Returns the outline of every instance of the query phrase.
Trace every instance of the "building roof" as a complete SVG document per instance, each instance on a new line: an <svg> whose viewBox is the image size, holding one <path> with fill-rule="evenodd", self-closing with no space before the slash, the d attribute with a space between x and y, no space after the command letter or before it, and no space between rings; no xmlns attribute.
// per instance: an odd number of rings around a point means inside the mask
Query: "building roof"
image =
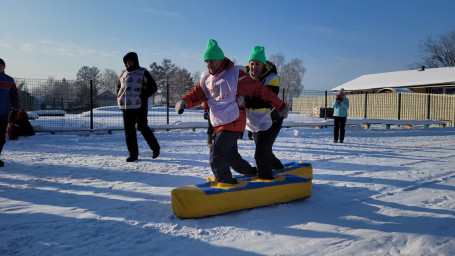
<svg viewBox="0 0 455 256"><path fill-rule="evenodd" d="M96 100L117 100L116 95L113 93L107 90L101 93L96 96Z"/></svg>
<svg viewBox="0 0 455 256"><path fill-rule="evenodd" d="M383 92L390 91L397 93L412 93L413 91L411 89L407 88L383 88L376 91L379 93Z"/></svg>
<svg viewBox="0 0 455 256"><path fill-rule="evenodd" d="M337 91L341 88L343 88L347 91L353 91L370 90L386 88L410 88L423 87L447 85L451 85L455 86L455 67L444 67L442 68L429 68L421 70L412 70L392 72L374 74L364 75L357 78L334 88L330 91Z"/></svg>

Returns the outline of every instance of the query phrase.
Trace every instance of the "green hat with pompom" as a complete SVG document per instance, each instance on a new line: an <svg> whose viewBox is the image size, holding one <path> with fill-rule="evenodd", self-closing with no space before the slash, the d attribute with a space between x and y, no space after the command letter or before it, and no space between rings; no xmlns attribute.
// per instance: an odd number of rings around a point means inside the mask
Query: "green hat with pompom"
<svg viewBox="0 0 455 256"><path fill-rule="evenodd" d="M223 60L225 57L223 52L219 46L218 45L217 41L213 40L215 39L210 39L207 43L207 48L204 54L204 61L211 60Z"/></svg>
<svg viewBox="0 0 455 256"><path fill-rule="evenodd" d="M251 54L249 58L249 62L253 60L256 60L262 62L265 66L266 64L265 50L263 46L254 46Z"/></svg>

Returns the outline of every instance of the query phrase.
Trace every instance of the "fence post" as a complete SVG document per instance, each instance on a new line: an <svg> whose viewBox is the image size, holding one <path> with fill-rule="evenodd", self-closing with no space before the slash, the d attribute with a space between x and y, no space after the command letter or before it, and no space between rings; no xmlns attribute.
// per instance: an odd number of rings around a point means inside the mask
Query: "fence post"
<svg viewBox="0 0 455 256"><path fill-rule="evenodd" d="M368 118L367 117L367 101L368 103L367 98L367 94L365 91L364 109L364 119Z"/></svg>
<svg viewBox="0 0 455 256"><path fill-rule="evenodd" d="M401 116L401 93L398 93L398 114L397 118L399 118L396 120L400 120Z"/></svg>
<svg viewBox="0 0 455 256"><path fill-rule="evenodd" d="M327 107L328 101L327 103L328 99L328 93L326 89L325 92L325 105L324 112L325 120L327 120Z"/></svg>
<svg viewBox="0 0 455 256"><path fill-rule="evenodd" d="M92 131L93 127L93 83L91 79L90 81L90 128Z"/></svg>
<svg viewBox="0 0 455 256"><path fill-rule="evenodd" d="M166 92L166 101L167 103L166 102L167 108L167 123L165 124L169 124L169 85L168 80L167 78L166 89L167 87Z"/></svg>
<svg viewBox="0 0 455 256"><path fill-rule="evenodd" d="M430 117L430 110L431 112L430 104L431 96L429 93L427 96L427 118L429 121Z"/></svg>

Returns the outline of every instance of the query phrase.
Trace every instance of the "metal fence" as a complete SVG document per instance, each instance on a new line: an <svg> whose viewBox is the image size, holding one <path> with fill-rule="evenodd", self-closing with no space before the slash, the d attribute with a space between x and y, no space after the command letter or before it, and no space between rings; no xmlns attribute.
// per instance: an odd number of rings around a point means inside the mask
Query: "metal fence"
<svg viewBox="0 0 455 256"><path fill-rule="evenodd" d="M123 129L123 122L121 112L117 107L116 98L117 83L99 83L90 87L90 83L70 80L15 78L16 83L20 88L21 103L30 116L32 125L39 126L41 130L76 129L92 129L96 128ZM447 122L447 126L455 126L455 95L449 95L414 93L377 93L375 94L356 94L348 95L350 106L348 113L349 117L360 118L410 120L442 120ZM200 109L185 111L183 115L176 115L173 109L175 102L166 103L166 91L162 94L158 93L149 98L149 124L154 125L172 124L182 122L204 121ZM315 109L330 109L336 94L326 91L304 90L301 98L292 98L292 110L304 114L313 115Z"/></svg>
<svg viewBox="0 0 455 256"><path fill-rule="evenodd" d="M455 95L428 94L420 93L376 93L372 94L355 94L347 95L350 102L350 107L348 110L348 116L355 118L385 119L408 120L438 120L445 121L448 126L453 127L455 123ZM330 109L335 98L335 94L325 91L305 91L302 98L294 98L292 106L293 111L311 115L315 109Z"/></svg>
<svg viewBox="0 0 455 256"><path fill-rule="evenodd" d="M99 128L114 129L123 129L123 121L121 112L117 106L116 97L117 83L101 83L94 85L89 82L84 83L76 80L37 79L21 78L14 78L17 85L20 89L19 93L22 105L29 115L30 121L38 130L44 130L48 131L63 129L95 129ZM196 120L204 121L203 117L199 111L185 111L183 115L174 115L174 103L165 104L165 95L156 92L149 100L149 124L154 125L172 124L178 122L188 122Z"/></svg>

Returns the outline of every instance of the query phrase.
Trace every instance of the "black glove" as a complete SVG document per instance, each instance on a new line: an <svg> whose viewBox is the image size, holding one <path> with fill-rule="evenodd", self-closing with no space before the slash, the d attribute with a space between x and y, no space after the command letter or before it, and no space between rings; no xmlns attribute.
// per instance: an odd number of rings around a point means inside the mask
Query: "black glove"
<svg viewBox="0 0 455 256"><path fill-rule="evenodd" d="M203 116L205 120L209 120L209 114L206 112L205 111Z"/></svg>
<svg viewBox="0 0 455 256"><path fill-rule="evenodd" d="M277 110L275 108L271 113L271 118L273 122L277 122L283 119L284 118L279 115Z"/></svg>

